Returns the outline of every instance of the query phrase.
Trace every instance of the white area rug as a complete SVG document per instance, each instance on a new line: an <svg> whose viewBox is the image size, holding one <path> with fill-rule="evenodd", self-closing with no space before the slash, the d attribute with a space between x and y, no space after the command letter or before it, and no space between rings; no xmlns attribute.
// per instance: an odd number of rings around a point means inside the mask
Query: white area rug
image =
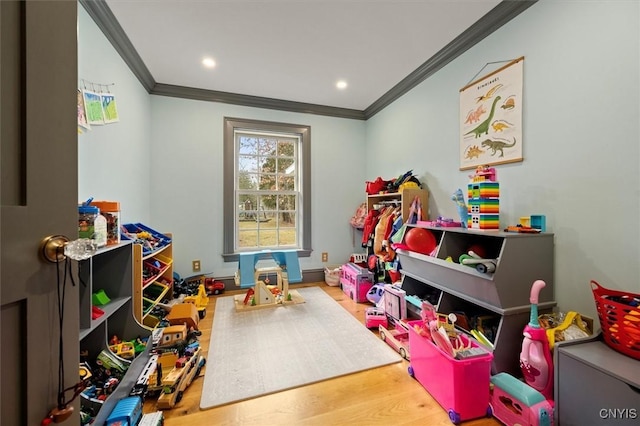
<svg viewBox="0 0 640 426"><path fill-rule="evenodd" d="M400 356L377 336L369 330L320 288L312 287L297 290L307 303L241 312L236 312L233 296L217 298L200 407L204 409L239 401L401 361Z"/></svg>

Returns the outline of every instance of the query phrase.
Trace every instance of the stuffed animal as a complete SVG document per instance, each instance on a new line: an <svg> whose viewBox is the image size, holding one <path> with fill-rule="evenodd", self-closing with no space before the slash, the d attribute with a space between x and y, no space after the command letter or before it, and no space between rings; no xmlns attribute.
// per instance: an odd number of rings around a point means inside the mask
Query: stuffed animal
<svg viewBox="0 0 640 426"><path fill-rule="evenodd" d="M461 227L466 228L467 227L468 213L468 209L464 199L464 196L462 191L459 187L452 195L451 199L457 204L458 213L460 217Z"/></svg>

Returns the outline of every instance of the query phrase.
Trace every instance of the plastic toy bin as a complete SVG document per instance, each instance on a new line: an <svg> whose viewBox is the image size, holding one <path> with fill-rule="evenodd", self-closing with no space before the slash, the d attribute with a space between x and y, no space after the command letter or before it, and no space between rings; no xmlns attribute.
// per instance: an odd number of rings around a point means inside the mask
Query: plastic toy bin
<svg viewBox="0 0 640 426"><path fill-rule="evenodd" d="M414 325L421 325L422 321L408 321L409 329L409 343L411 364L409 368L409 374L416 378L431 395L448 413L450 420L455 424L471 419L491 416L491 411L489 407L490 389L490 376L493 354L488 352L484 355L475 356L459 360L452 357L440 349L429 339L418 334L414 329ZM473 348L479 346L473 339L469 339Z"/></svg>

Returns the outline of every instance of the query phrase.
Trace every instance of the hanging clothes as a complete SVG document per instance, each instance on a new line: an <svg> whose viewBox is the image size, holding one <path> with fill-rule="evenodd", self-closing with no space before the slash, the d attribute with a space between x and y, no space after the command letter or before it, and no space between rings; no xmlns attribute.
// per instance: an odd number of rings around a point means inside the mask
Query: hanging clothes
<svg viewBox="0 0 640 426"><path fill-rule="evenodd" d="M374 233L375 227L378 222L378 218L381 212L372 208L367 214L364 223L362 241L362 247L368 247L370 239Z"/></svg>

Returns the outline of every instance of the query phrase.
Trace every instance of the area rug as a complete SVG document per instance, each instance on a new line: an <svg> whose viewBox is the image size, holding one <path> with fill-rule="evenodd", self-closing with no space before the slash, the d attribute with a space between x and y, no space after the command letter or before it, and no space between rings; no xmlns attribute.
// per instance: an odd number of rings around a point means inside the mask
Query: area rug
<svg viewBox="0 0 640 426"><path fill-rule="evenodd" d="M200 408L206 409L288 389L401 361L399 355L320 288L311 287L297 290L306 303L240 312L235 311L233 296L217 298L203 386Z"/></svg>

